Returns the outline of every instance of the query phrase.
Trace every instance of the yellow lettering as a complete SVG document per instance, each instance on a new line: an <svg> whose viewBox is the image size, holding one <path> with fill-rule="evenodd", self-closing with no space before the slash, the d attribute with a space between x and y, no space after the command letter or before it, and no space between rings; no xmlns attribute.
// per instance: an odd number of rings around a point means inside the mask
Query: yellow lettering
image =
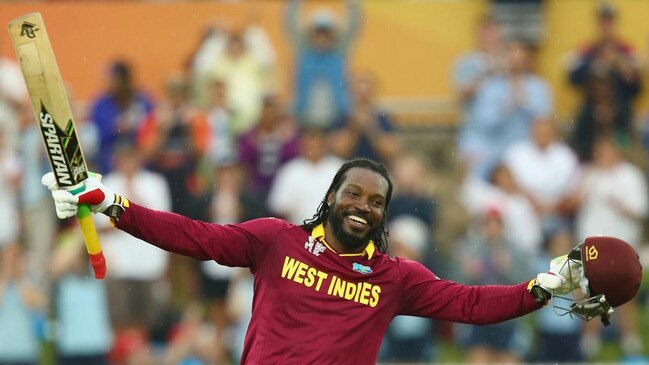
<svg viewBox="0 0 649 365"><path fill-rule="evenodd" d="M355 284L351 283L348 283L345 291L345 295L344 298L348 300L353 300L354 298L354 296L357 290L355 289L357 288Z"/></svg>
<svg viewBox="0 0 649 365"><path fill-rule="evenodd" d="M292 279L294 275L300 261L298 261L294 259L287 256L286 256L281 275L283 278Z"/></svg>
<svg viewBox="0 0 649 365"><path fill-rule="evenodd" d="M334 275L330 283L327 291L327 295L332 295L333 290L336 282L338 278Z"/></svg>
<svg viewBox="0 0 649 365"><path fill-rule="evenodd" d="M363 282L362 288L360 291L361 293L358 301L362 304L366 305L370 305L369 304L368 296L369 296L372 285L366 282Z"/></svg>
<svg viewBox="0 0 649 365"><path fill-rule="evenodd" d="M321 271L317 271L318 280L315 289L317 291L319 291L322 283L324 279L328 278L328 274Z"/></svg>
<svg viewBox="0 0 649 365"><path fill-rule="evenodd" d="M361 291L362 287L364 283L360 282L356 284L357 286L356 290L356 294L354 298L355 303L356 302L359 302L359 298Z"/></svg>
<svg viewBox="0 0 649 365"><path fill-rule="evenodd" d="M302 262L299 262L299 264L293 280L298 283L303 283L304 279L304 275L306 274L306 271L309 266Z"/></svg>
<svg viewBox="0 0 649 365"><path fill-rule="evenodd" d="M340 297L343 298L345 293L345 290L347 282L339 278L338 279L334 288L332 295L335 295Z"/></svg>
<svg viewBox="0 0 649 365"><path fill-rule="evenodd" d="M304 281L304 285L308 287L314 286L313 285L315 281L315 276L317 271L316 269L311 267L307 271L307 276L305 280Z"/></svg>
<svg viewBox="0 0 649 365"><path fill-rule="evenodd" d="M371 293L372 293L372 297L369 301L369 306L374 308L375 307L377 306L379 299L379 294L381 293L381 289L380 286L372 286Z"/></svg>

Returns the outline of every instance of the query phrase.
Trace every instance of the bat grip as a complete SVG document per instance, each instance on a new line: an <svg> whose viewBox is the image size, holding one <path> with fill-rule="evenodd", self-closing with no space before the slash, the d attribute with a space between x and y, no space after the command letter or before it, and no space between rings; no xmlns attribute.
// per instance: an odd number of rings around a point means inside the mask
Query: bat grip
<svg viewBox="0 0 649 365"><path fill-rule="evenodd" d="M101 279L105 278L106 272L106 262L100 245L98 235L91 215L90 206L86 204L82 204L78 206L77 216L79 224L81 228L92 268L96 279Z"/></svg>

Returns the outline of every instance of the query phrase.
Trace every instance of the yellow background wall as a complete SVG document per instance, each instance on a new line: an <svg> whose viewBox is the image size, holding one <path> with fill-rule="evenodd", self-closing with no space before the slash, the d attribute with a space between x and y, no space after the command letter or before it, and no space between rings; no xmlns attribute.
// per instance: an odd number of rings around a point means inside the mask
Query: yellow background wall
<svg viewBox="0 0 649 365"><path fill-rule="evenodd" d="M219 3L199 1L161 2L120 1L116 2L90 1L0 3L0 24L5 24L13 18L27 12L36 11L43 13L63 75L72 87L77 97L86 100L97 94L104 86L103 73L109 61L118 57L131 61L136 69L139 83L159 97L166 75L179 71L197 44L205 26L215 18L224 19L233 24L241 24L253 14L269 33L277 50L284 95L290 94L292 55L282 24L284 2L275 0L238 3ZM382 78L381 96L389 98L423 98L451 100L453 96L450 81L454 59L473 46L476 19L485 11L487 2L480 0L452 1L408 1L374 0L364 2L364 17L360 37L352 54L352 69L370 69ZM569 116L579 99L565 82L565 63L569 52L582 46L594 33L594 8L598 2L587 0L552 0L546 2L546 35L539 53L538 69L551 83L555 92L559 116ZM620 34L638 48L638 54L644 62L649 36L649 22L645 19L649 11L649 1L622 0L616 2L620 16ZM0 54L14 57L6 32L0 32ZM318 6L325 5L343 13L340 2L309 2L305 13Z"/></svg>

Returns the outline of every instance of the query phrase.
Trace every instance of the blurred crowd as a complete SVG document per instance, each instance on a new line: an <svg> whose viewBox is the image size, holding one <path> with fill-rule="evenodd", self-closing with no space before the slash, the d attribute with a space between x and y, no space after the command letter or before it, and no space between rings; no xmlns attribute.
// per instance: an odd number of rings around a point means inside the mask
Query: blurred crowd
<svg viewBox="0 0 649 365"><path fill-rule="evenodd" d="M643 67L633 49L615 32L619 17L613 6L603 4L594 16L599 36L575 51L564 77L583 96L580 108L574 111L574 124L557 120L552 87L534 68L538 44L510 32L493 16L484 16L476 26L475 49L458 57L455 69L447 70L455 88L460 112L454 133L453 166L440 171L417 144L408 144L394 116L380 104L381 74L351 69L348 63L362 24L362 2L347 0L343 18L325 7L306 13L300 0L287 1L284 16L287 40L293 47L294 69L280 71L273 42L255 18L240 27L219 19L201 37L180 74L168 75L163 98L156 99L137 85L136 71L127 60L113 60L104 76L105 91L87 103L76 102L70 89L77 130L90 169L101 174L105 185L140 204L205 221L226 224L272 215L299 224L313 216L334 174L346 158L367 157L388 165L396 186L390 208L390 253L422 262L441 277L472 285L518 284L547 269L548 259L565 253L588 236L600 234L620 237L642 252L649 206L644 150L649 147L649 122L632 107L642 87ZM17 63L4 58L0 62L0 319L0 364L237 364L252 306L252 275L246 270L186 259L160 250L111 227L106 216L95 217L108 267L106 280L93 280L76 220L58 221L48 191L39 181L50 168ZM433 362L447 357L448 343L462 350L459 360L473 363L576 362L597 359L607 341L618 344L619 361L645 360L649 350L638 321L648 309L645 290L638 298L616 309L612 326L603 330L598 320L585 323L548 306L532 316L492 326L467 326L411 317L396 317L386 334L379 358L391 362ZM278 81L278 71L293 75L292 99L282 99ZM449 219L463 228L455 235L439 235ZM453 194L441 196L439 179L448 179ZM447 214L452 204L460 205L462 214Z"/></svg>

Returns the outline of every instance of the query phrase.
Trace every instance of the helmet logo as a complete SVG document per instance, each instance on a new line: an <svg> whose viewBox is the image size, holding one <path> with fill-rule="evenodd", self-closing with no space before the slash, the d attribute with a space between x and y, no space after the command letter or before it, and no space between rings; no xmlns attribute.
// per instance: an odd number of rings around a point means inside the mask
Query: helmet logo
<svg viewBox="0 0 649 365"><path fill-rule="evenodd" d="M596 260L598 257L598 252L595 246L589 246L591 247L587 247L586 253L587 251L586 261Z"/></svg>

